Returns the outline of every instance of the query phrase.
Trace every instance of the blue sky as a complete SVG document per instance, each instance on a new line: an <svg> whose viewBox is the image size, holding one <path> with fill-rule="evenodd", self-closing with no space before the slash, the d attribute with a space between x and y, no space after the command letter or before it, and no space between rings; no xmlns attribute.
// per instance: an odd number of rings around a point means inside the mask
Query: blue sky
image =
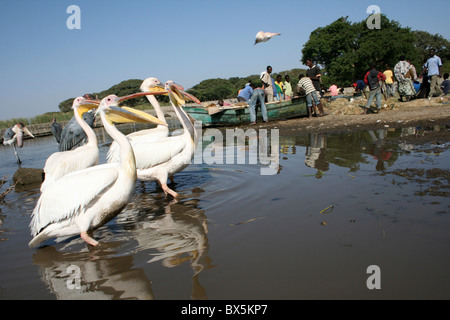
<svg viewBox="0 0 450 320"><path fill-rule="evenodd" d="M310 1L288 0L266 1L235 0L219 1L214 0L168 1L140 0L1 0L0 5L0 77L1 109L0 120L23 117L28 118L47 112L59 112L58 104L65 99L104 90L124 80L133 79L142 79L153 76L163 81L174 80L188 89L203 80L213 78L243 77L262 72L268 64L276 72L302 67L300 60L302 47L314 29L324 26L345 15L354 22L366 19L368 6L377 5L388 18L399 22L404 27L440 34L449 39L449 24L450 0L436 0L431 3L411 0L388 1L382 0L359 1L335 0ZM81 30L68 30L66 22L71 15L66 12L69 5L77 5L81 11ZM282 33L268 42L254 45L255 35L259 30Z"/></svg>

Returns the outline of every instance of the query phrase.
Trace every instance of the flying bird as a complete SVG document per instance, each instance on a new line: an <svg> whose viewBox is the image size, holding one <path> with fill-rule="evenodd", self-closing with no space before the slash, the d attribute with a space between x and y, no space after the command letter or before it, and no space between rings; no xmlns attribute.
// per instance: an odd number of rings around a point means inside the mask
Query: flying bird
<svg viewBox="0 0 450 320"><path fill-rule="evenodd" d="M24 134L27 134L33 138L34 138L34 136L22 122L20 122L6 130L3 137L4 138L3 143L6 147L6 145L11 145L14 151L14 153L17 159L17 163L20 164L22 163L17 152L16 146L17 147L21 148L23 147L24 139Z"/></svg>
<svg viewBox="0 0 450 320"><path fill-rule="evenodd" d="M256 39L254 45L261 42L265 42L269 40L273 37L277 35L282 35L279 33L274 33L259 31L256 35Z"/></svg>
<svg viewBox="0 0 450 320"><path fill-rule="evenodd" d="M72 107L76 121L85 133L88 140L88 143L73 150L63 151L53 153L46 161L44 168L45 177L41 187L41 192L47 186L55 181L71 172L87 168L98 164L99 157L99 153L96 135L92 128L81 118L83 114L88 111L98 107L100 101L95 101L87 100L81 96L74 99Z"/></svg>
<svg viewBox="0 0 450 320"><path fill-rule="evenodd" d="M117 105L122 101L144 95L140 93L120 98L115 95L108 96L102 100L97 110L106 131L120 145L120 163L104 164L73 172L59 179L44 189L33 211L30 227L33 238L29 244L30 248L36 246L49 239L72 236L79 234L84 241L95 247L99 242L94 239L88 233L107 223L123 210L134 190L136 179L136 169L134 153L128 139L112 124L130 122L151 122L157 124L163 124L158 119L144 112L125 107L121 108Z"/></svg>

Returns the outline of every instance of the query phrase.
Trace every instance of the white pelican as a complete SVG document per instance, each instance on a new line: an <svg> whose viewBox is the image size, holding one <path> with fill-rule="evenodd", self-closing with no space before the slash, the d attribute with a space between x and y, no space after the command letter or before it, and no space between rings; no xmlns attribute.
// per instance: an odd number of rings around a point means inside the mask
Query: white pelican
<svg viewBox="0 0 450 320"><path fill-rule="evenodd" d="M185 103L185 98L199 103L198 99L184 92L183 88L172 81L168 81L165 86L170 98L170 102L174 110L184 129L184 133L180 135L157 139L142 141L138 144L134 142L133 147L136 157L137 176L139 180L148 181L157 181L165 193L177 198L178 194L167 186L167 179L186 168L191 162L197 143L197 133L193 125L188 116L182 108Z"/></svg>
<svg viewBox="0 0 450 320"><path fill-rule="evenodd" d="M98 164L99 157L99 153L96 135L92 128L82 119L82 115L86 112L90 110L98 107L99 101L95 101L87 100L81 96L74 99L72 107L76 121L86 134L89 143L72 150L57 152L53 153L46 161L44 168L45 178L41 186L41 192L50 184L69 173L90 167Z"/></svg>
<svg viewBox="0 0 450 320"><path fill-rule="evenodd" d="M124 209L135 187L136 175L135 157L131 146L128 140L113 124L127 122L152 122L156 124L162 124L158 119L144 112L128 108L118 108L118 103L124 100L144 95L140 93L120 98L113 94L103 99L98 107L97 112L100 116L105 129L112 138L120 144L120 162L100 165L73 172L59 179L44 189L33 211L30 227L33 238L29 243L30 247L36 246L48 239L56 237L65 237L79 234L84 241L94 246L99 243L88 235L88 231L94 230L112 219Z"/></svg>
<svg viewBox="0 0 450 320"><path fill-rule="evenodd" d="M21 161L18 155L16 147L17 145L20 149L21 148L23 147L24 137L24 132L33 138L35 137L21 121L14 126L8 129L4 132L4 138L3 143L6 147L6 145L11 145L14 151L14 153L17 159L17 163L21 165Z"/></svg>
<svg viewBox="0 0 450 320"><path fill-rule="evenodd" d="M269 40L273 37L277 35L282 35L279 33L274 33L259 31L256 35L256 37L254 45L261 42L265 42Z"/></svg>
<svg viewBox="0 0 450 320"><path fill-rule="evenodd" d="M152 95L147 95L146 97L152 105L156 113L157 117L165 125L159 125L155 128L147 129L138 131L127 135L131 143L133 148L134 148L146 141L150 141L155 139L164 138L169 135L169 129L164 114L160 105L156 98ZM168 93L164 88L164 87L158 79L153 77L151 77L144 80L140 88L142 92ZM118 162L119 158L119 148L117 143L113 142L107 154L107 161L113 163Z"/></svg>

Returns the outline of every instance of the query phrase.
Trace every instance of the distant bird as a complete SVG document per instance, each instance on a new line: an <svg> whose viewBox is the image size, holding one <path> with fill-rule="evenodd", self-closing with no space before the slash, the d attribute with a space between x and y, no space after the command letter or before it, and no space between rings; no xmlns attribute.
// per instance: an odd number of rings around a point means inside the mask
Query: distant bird
<svg viewBox="0 0 450 320"><path fill-rule="evenodd" d="M63 129L59 123L57 123L55 118L52 119L51 130L52 134L55 138L58 144L60 143L61 135Z"/></svg>
<svg viewBox="0 0 450 320"><path fill-rule="evenodd" d="M265 42L269 40L273 37L277 35L282 35L279 33L274 33L259 31L256 35L256 39L254 45L261 42Z"/></svg>
<svg viewBox="0 0 450 320"><path fill-rule="evenodd" d="M97 108L100 102L88 100L82 97L78 97L74 99L73 104L74 116L77 122L87 136L88 142L84 145L72 150L56 152L51 155L47 159L44 167L45 179L41 186L41 192L50 184L69 173L90 167L98 164L99 157L99 153L96 135L92 128L82 119L82 115L86 112L92 109Z"/></svg>
<svg viewBox="0 0 450 320"><path fill-rule="evenodd" d="M160 105L156 98L152 95L146 95L147 98L153 107L159 120L165 124L163 125L159 125L155 128L141 130L127 135L127 137L130 141L133 147L140 144L144 143L145 141L149 141L160 138L166 138L169 134L169 129L164 114ZM158 79L153 77L149 77L143 81L140 88L142 92L163 92L167 94L167 92L164 87ZM119 158L119 148L117 143L113 142L108 152L107 157L108 162L118 162Z"/></svg>
<svg viewBox="0 0 450 320"><path fill-rule="evenodd" d="M7 129L4 133L3 139L4 137L3 143L6 147L6 145L11 145L14 151L14 153L17 159L17 163L20 164L22 163L17 152L16 146L17 147L21 148L23 147L24 139L24 132L33 138L35 137L21 121L14 126Z"/></svg>
<svg viewBox="0 0 450 320"><path fill-rule="evenodd" d="M59 151L66 151L74 149L82 143L86 137L86 133L81 127L76 120L74 115L66 125L62 131L59 146ZM83 120L92 128L94 124L95 118L95 112L87 112L83 114Z"/></svg>
<svg viewBox="0 0 450 320"><path fill-rule="evenodd" d="M170 102L176 114L184 129L184 133L180 135L156 139L151 139L133 140L132 144L136 157L137 176L139 180L146 181L157 181L163 190L165 194L169 194L178 198L178 194L167 186L167 179L177 173L185 169L190 163L196 148L197 136L196 130L185 111L181 108L185 105L185 98L200 103L197 98L185 92L183 88L172 81L168 81L165 85L165 89L169 95Z"/></svg>
<svg viewBox="0 0 450 320"><path fill-rule="evenodd" d="M114 95L108 96L102 100L97 111L101 118L104 127L107 132L119 145L121 154L119 163L99 165L71 173L54 182L44 189L33 211L30 227L33 238L29 243L29 247L34 247L51 238L67 237L79 234L84 241L94 247L99 243L87 233L107 223L123 210L135 188L136 176L136 169L134 152L127 138L115 127L112 123L137 122L151 122L157 124L162 124L158 119L144 112L128 108L118 106L119 102L143 95L140 93L120 98Z"/></svg>

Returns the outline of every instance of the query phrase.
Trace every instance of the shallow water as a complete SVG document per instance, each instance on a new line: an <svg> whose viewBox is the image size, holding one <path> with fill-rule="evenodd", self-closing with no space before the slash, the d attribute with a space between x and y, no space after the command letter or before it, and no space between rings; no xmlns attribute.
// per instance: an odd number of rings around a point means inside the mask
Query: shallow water
<svg viewBox="0 0 450 320"><path fill-rule="evenodd" d="M217 164L210 161L222 148L209 140L203 142L203 150L216 146L215 153L203 152L201 163L194 163L177 175L172 186L182 197L177 201L164 195L154 182L137 182L132 200L121 214L93 234L102 244L97 248L87 247L78 236L37 249L28 249L30 216L39 196L39 185L10 192L0 206L0 297L4 299L322 299L450 299L450 275L449 234L450 220L449 181L442 177L410 176L406 168L429 170L438 168L447 172L450 168L448 145L414 145L398 142L397 136L424 132L416 127L403 129L339 134L280 136L278 175L261 175L262 164ZM19 153L25 168L42 168L47 157L58 148L52 136L26 141ZM1 146L0 176L9 176L7 185L18 166L11 148ZM366 283L372 274L367 271L370 265L378 265L380 289L369 289ZM101 142L101 160L105 157L110 141L102 129L96 129ZM247 145L242 148L251 154L252 148ZM441 193L429 192L436 187Z"/></svg>

